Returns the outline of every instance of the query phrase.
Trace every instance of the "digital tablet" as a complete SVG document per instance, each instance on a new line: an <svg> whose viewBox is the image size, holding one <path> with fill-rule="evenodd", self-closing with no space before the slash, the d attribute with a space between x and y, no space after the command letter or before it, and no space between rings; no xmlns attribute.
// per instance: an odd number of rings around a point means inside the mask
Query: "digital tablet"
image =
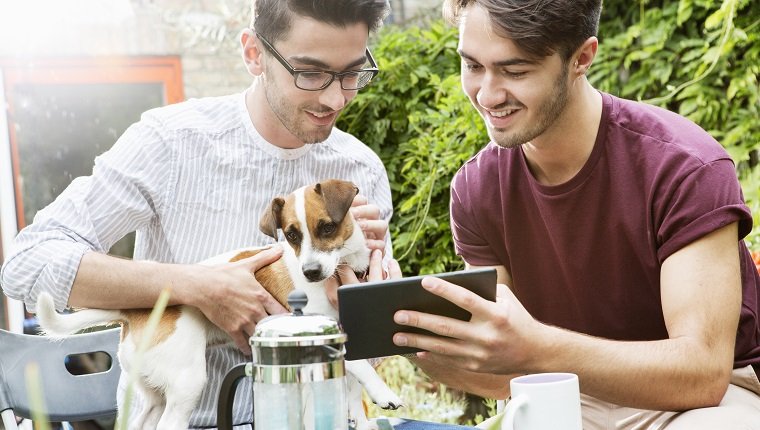
<svg viewBox="0 0 760 430"><path fill-rule="evenodd" d="M396 311L404 309L446 316L463 320L468 320L472 314L448 301L425 290L421 285L421 280L427 276L438 277L463 287L491 301L495 301L496 287L496 269L486 268L371 282L341 286L338 290L340 323L347 336L345 359L352 360L380 357L418 352L417 348L396 346L392 340L394 333L401 332L431 334L427 331L413 327L398 325L392 319Z"/></svg>

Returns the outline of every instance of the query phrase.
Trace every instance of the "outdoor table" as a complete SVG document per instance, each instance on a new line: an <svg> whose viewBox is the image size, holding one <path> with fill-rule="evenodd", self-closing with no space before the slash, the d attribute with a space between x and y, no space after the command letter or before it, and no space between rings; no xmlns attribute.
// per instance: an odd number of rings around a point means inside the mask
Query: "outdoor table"
<svg viewBox="0 0 760 430"><path fill-rule="evenodd" d="M463 426L449 424L445 424L413 420L392 420L391 422L394 430L459 430L476 429L475 427Z"/></svg>

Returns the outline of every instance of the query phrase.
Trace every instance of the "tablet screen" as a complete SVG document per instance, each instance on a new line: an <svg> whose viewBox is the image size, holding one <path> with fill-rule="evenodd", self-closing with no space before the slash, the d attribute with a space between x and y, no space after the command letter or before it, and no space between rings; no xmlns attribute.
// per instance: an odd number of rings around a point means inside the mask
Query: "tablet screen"
<svg viewBox="0 0 760 430"><path fill-rule="evenodd" d="M340 323L348 337L346 345L346 359L353 360L413 353L421 350L416 348L395 346L391 339L396 332L402 332L432 334L425 330L396 324L392 319L395 312L403 309L448 316L462 320L467 320L471 317L469 312L444 299L425 290L421 285L421 280L426 276L438 277L468 289L489 300L494 301L496 292L496 270L491 268L469 270L341 286L338 290Z"/></svg>

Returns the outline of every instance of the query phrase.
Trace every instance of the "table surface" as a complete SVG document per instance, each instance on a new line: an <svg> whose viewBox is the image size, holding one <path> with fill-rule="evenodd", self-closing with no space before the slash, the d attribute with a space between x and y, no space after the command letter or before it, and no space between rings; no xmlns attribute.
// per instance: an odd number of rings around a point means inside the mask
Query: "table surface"
<svg viewBox="0 0 760 430"><path fill-rule="evenodd" d="M460 430L475 429L475 427L461 426L449 424L444 424L420 421L413 420L393 419L388 420L393 426L393 430Z"/></svg>

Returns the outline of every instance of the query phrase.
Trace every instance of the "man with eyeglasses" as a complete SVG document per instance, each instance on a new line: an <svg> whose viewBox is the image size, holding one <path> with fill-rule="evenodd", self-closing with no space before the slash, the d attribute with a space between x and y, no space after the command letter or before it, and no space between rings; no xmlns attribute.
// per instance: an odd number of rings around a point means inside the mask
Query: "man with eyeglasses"
<svg viewBox="0 0 760 430"><path fill-rule="evenodd" d="M392 211L389 181L380 159L364 143L334 127L338 114L379 72L367 46L369 34L377 29L388 12L387 0L254 0L252 26L241 33L243 60L254 82L243 94L193 100L148 111L120 137L114 146L96 160L92 176L78 178L19 235L2 271L2 288L7 295L22 300L32 312L40 292L51 293L59 310L69 306L100 308L151 308L164 287L172 287L170 304L187 304L199 308L207 318L230 334L237 346L223 345L207 350L208 385L191 419L190 428L216 426L215 405L221 378L231 366L246 360L250 352L247 340L260 318L287 311L259 285L252 273L281 256L277 247L241 262L212 268L192 264L230 249L272 243L258 228L260 216L273 196L286 194L304 185L332 177L353 181L361 192L352 211L364 230L371 248L384 250L389 259L391 247L386 227ZM236 397L234 422L251 429L251 388L247 385ZM132 230L137 232L133 261L107 256L108 249ZM131 418L142 412L143 398L151 391L138 389L132 403ZM119 393L122 398L127 376L125 371Z"/></svg>

